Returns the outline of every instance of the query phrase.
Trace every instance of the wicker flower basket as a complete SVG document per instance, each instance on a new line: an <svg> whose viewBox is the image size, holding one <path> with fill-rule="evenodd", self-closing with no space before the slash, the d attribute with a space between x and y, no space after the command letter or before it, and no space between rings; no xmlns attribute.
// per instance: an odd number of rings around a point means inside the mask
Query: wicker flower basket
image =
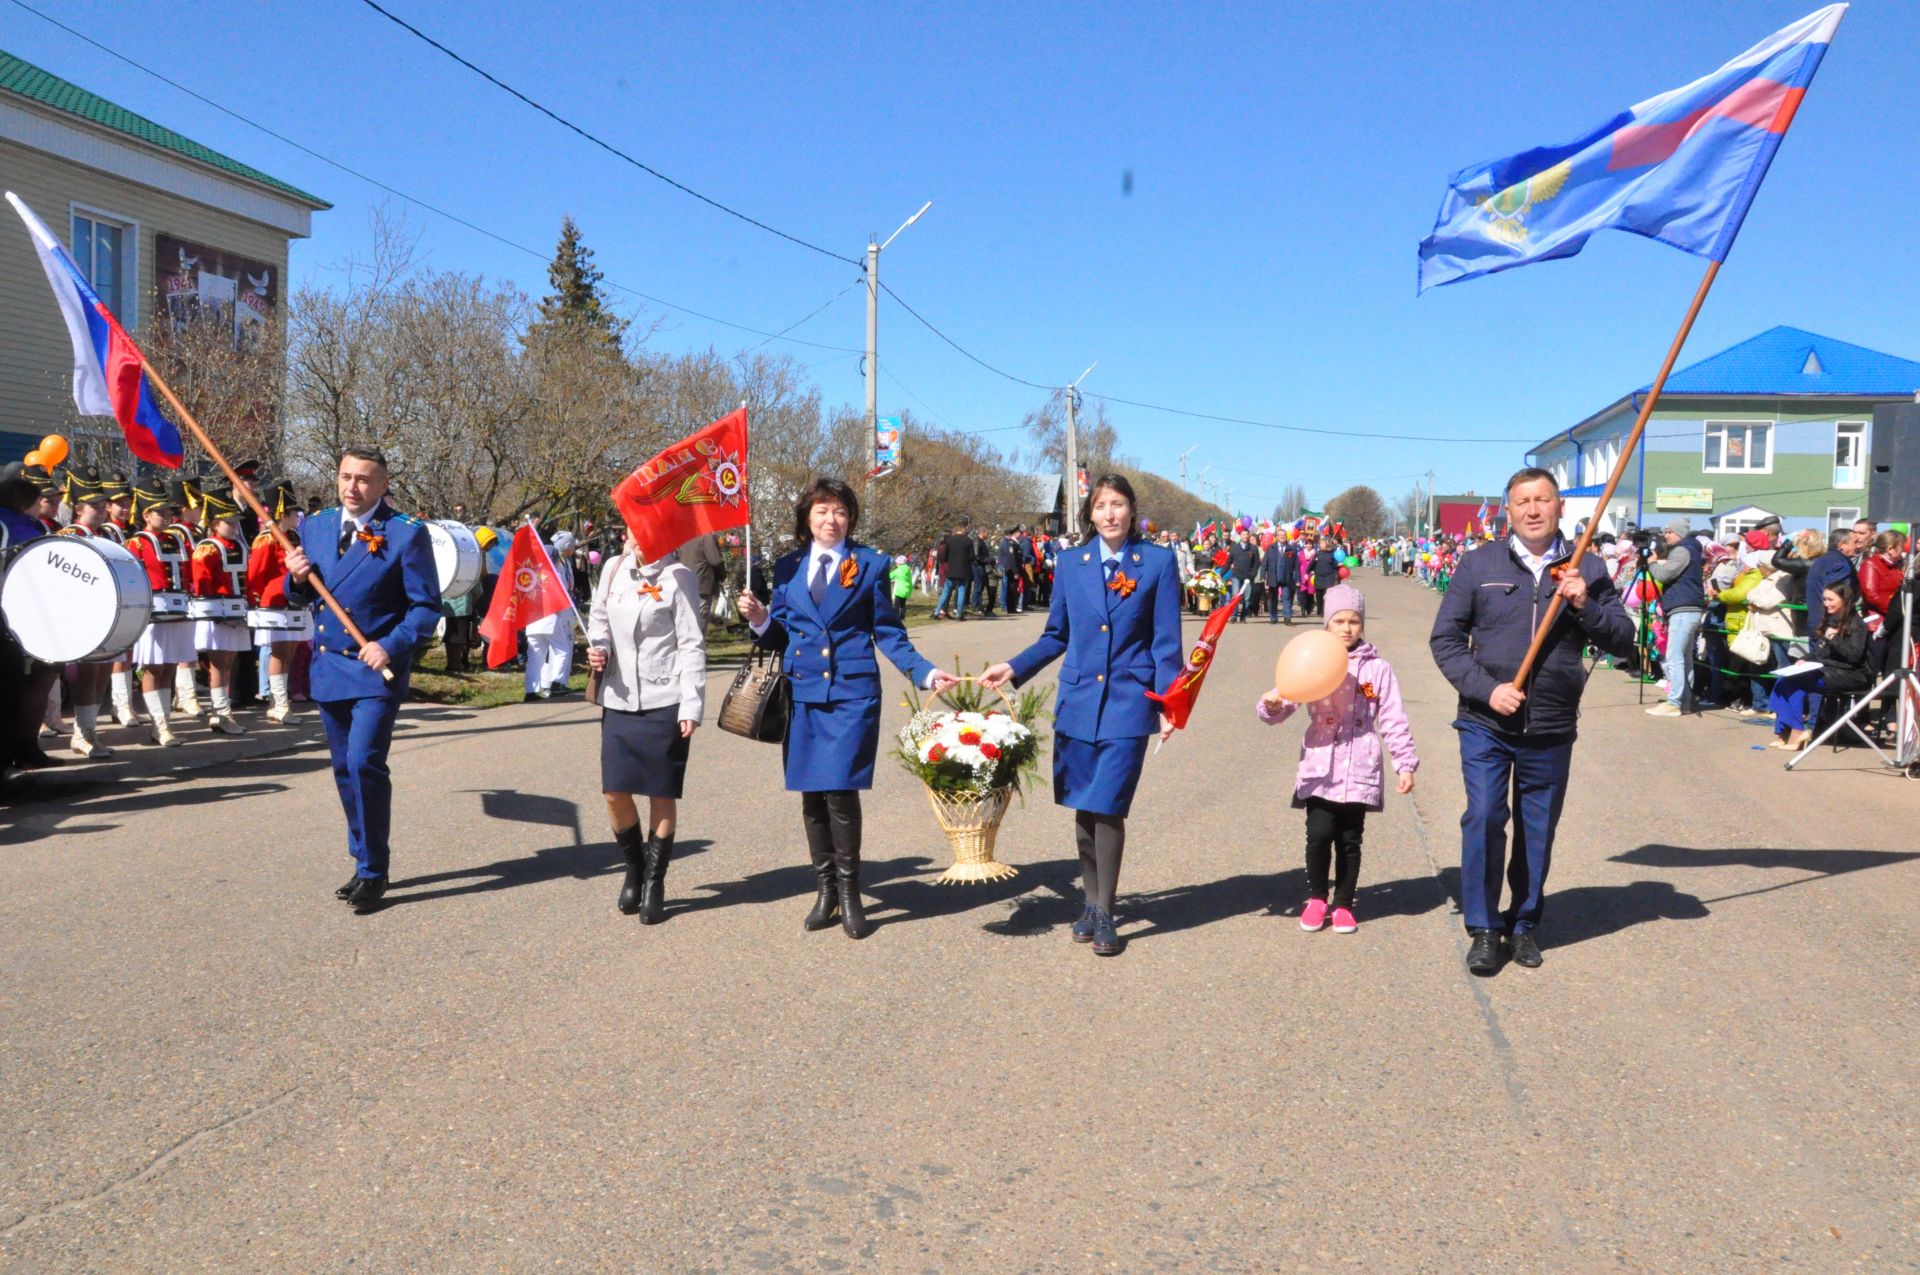
<svg viewBox="0 0 1920 1275"><path fill-rule="evenodd" d="M928 801L955 855L955 862L936 880L936 884L978 883L1008 879L1017 875L1017 869L993 859L998 830L1012 795L1010 787L992 790L983 798L952 798L927 789Z"/></svg>

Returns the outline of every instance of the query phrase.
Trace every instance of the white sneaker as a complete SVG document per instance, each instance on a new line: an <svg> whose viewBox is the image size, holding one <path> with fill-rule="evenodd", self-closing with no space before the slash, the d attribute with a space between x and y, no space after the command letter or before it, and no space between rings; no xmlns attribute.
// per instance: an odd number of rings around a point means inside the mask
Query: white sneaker
<svg viewBox="0 0 1920 1275"><path fill-rule="evenodd" d="M1682 710L1668 701L1664 701L1645 710L1646 714L1650 716L1669 718L1676 718L1682 716Z"/></svg>
<svg viewBox="0 0 1920 1275"><path fill-rule="evenodd" d="M156 720L150 725L149 736L152 743L158 747L167 748L178 746L180 742L178 738L171 730L168 722Z"/></svg>
<svg viewBox="0 0 1920 1275"><path fill-rule="evenodd" d="M219 733L238 736L244 735L248 733L230 714L216 713L210 716L207 723L210 730Z"/></svg>

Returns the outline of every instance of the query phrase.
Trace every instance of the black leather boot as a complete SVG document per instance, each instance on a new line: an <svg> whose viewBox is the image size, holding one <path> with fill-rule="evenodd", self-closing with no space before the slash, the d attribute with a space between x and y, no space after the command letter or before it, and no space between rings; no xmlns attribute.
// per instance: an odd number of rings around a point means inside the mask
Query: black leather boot
<svg viewBox="0 0 1920 1275"><path fill-rule="evenodd" d="M645 847L642 837L641 825L635 824L614 834L627 868L617 905L622 914L632 915L639 910L641 887L646 869L644 857Z"/></svg>
<svg viewBox="0 0 1920 1275"><path fill-rule="evenodd" d="M867 924L859 884L862 832L862 822L859 793L851 791L829 793L826 798L832 837L834 870L841 924L848 938L861 939L867 935Z"/></svg>
<svg viewBox="0 0 1920 1275"><path fill-rule="evenodd" d="M810 793L803 796L803 822L808 842L810 863L817 880L817 896L812 909L803 920L803 928L811 933L833 926L840 915L832 842L832 834L824 794Z"/></svg>
<svg viewBox="0 0 1920 1275"><path fill-rule="evenodd" d="M672 855L673 837L654 834L647 838L645 853L646 877L641 889L639 906L640 922L644 925L658 924L664 917L664 878Z"/></svg>

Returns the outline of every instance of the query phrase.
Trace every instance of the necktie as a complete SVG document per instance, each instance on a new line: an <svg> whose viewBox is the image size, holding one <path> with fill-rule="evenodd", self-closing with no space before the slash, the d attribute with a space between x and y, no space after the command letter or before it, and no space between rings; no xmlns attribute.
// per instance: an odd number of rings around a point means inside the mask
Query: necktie
<svg viewBox="0 0 1920 1275"><path fill-rule="evenodd" d="M1104 564L1106 583L1110 586L1120 565L1118 557L1105 560ZM1110 611L1117 595L1109 586L1105 590L1108 608Z"/></svg>
<svg viewBox="0 0 1920 1275"><path fill-rule="evenodd" d="M816 568L809 589L812 600L817 607L823 600L827 590L833 557L828 553L821 553L818 558Z"/></svg>
<svg viewBox="0 0 1920 1275"><path fill-rule="evenodd" d="M337 551L339 556L343 556L351 546L357 529L356 524L351 520L343 520L342 529Z"/></svg>

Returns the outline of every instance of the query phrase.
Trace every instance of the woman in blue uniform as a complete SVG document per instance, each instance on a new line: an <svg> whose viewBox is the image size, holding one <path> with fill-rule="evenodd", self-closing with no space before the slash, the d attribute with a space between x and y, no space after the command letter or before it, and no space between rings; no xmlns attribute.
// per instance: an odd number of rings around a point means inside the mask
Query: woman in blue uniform
<svg viewBox="0 0 1920 1275"><path fill-rule="evenodd" d="M1173 729L1145 694L1168 687L1183 668L1180 585L1173 551L1139 538L1133 489L1123 476L1106 474L1094 484L1081 512L1087 533L1079 545L1058 552L1048 624L1037 641L1009 661L991 666L981 679L986 685L1023 684L1064 654L1055 716L1054 783L1056 803L1073 808L1086 905L1071 931L1075 942L1091 942L1096 955L1116 955L1123 947L1114 926L1113 908L1125 838L1125 822L1156 723L1163 738Z"/></svg>
<svg viewBox="0 0 1920 1275"><path fill-rule="evenodd" d="M837 916L849 938L862 938L867 931L858 880L861 843L860 791L870 789L878 744L881 688L876 648L920 688L939 690L958 681L918 654L889 598L888 557L847 540L860 516L857 498L847 483L818 477L796 502L794 537L801 547L775 562L770 606L743 592L739 606L760 648L786 652L785 668L792 688L792 715L783 749L786 789L802 793L802 814L811 862L818 881L818 898L803 923L808 931L831 927Z"/></svg>

